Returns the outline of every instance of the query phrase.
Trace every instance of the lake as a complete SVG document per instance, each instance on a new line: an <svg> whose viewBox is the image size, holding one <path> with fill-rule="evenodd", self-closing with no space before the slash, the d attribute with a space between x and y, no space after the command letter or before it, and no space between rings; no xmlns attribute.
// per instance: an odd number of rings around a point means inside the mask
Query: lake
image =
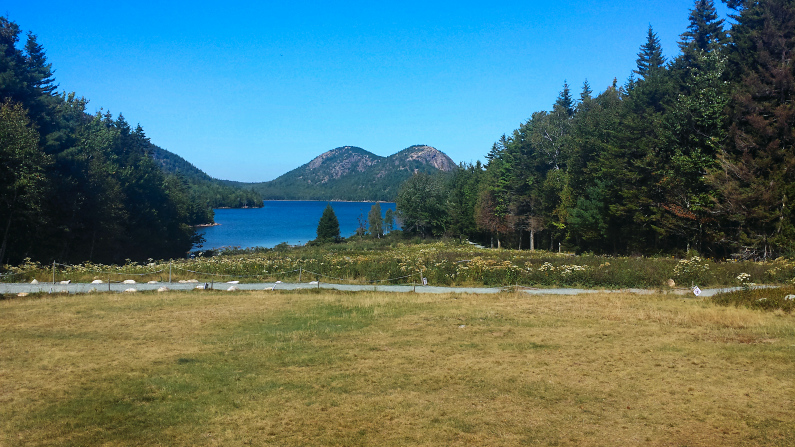
<svg viewBox="0 0 795 447"><path fill-rule="evenodd" d="M359 225L359 217L365 220L374 202L285 201L264 201L263 208L233 209L215 209L215 222L221 225L211 227L201 228L197 231L206 238L202 246L193 249L208 249L224 247L238 247L242 248L259 247L271 248L280 243L285 242L290 245L301 245L316 238L316 231L319 220L327 204L330 203L338 219L342 237L348 237L354 234ZM380 202L382 217L388 208L395 212L395 203Z"/></svg>

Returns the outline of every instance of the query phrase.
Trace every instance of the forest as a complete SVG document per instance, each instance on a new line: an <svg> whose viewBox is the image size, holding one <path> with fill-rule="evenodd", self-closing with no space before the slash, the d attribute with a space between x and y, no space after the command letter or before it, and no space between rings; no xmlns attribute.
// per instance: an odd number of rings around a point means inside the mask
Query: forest
<svg viewBox="0 0 795 447"><path fill-rule="evenodd" d="M601 93L595 93L586 79L578 95L566 81L550 111L538 111L509 135L503 135L488 152L485 164L463 165L450 177L417 175L403 185L397 201L404 230L422 234L472 238L496 246L530 249L538 248L607 254L682 255L691 250L713 258L761 259L795 255L795 228L791 200L795 195L795 2L790 0L728 1L732 13L726 22L718 16L712 0L696 0L689 14L689 24L679 38L677 55L667 61L651 24L637 54L637 67L622 84L616 80Z"/></svg>
<svg viewBox="0 0 795 447"><path fill-rule="evenodd" d="M0 264L14 264L29 258L38 261L124 263L125 259L141 260L184 256L198 238L193 225L212 222L213 214L210 203L191 189L191 180L184 175L165 173L151 156L156 147L150 142L141 126L132 127L121 114L115 117L109 112L86 113L87 100L74 93L59 93L53 75L53 70L35 34L28 32L20 49L20 27L8 18L0 17L0 180Z"/></svg>

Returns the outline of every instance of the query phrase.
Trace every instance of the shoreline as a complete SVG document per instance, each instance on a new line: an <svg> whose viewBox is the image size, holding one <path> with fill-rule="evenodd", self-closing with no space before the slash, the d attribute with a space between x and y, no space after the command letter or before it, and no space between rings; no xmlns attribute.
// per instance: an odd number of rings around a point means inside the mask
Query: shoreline
<svg viewBox="0 0 795 447"><path fill-rule="evenodd" d="M222 225L219 223L213 223L211 224L199 224L192 226L195 228L204 228L218 226Z"/></svg>

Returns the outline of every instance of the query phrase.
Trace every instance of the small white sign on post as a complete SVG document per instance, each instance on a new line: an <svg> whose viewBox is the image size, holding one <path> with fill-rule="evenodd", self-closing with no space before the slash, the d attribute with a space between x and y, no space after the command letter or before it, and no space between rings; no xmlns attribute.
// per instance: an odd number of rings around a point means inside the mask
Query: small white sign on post
<svg viewBox="0 0 795 447"><path fill-rule="evenodd" d="M700 296L701 292L702 292L700 288L697 286L696 285L693 289L693 292L695 296Z"/></svg>
<svg viewBox="0 0 795 447"><path fill-rule="evenodd" d="M424 277L423 276L422 281L423 286L427 286L427 279L428 278Z"/></svg>

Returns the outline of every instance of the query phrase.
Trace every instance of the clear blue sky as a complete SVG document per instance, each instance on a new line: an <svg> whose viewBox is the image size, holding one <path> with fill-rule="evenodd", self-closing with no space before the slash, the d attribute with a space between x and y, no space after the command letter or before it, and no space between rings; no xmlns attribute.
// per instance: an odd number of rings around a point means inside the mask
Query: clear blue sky
<svg viewBox="0 0 795 447"><path fill-rule="evenodd" d="M89 111L109 110L116 116L120 111L132 125L140 123L153 143L180 155L215 178L266 182L335 147L353 144L384 157L414 144L428 144L445 152L457 162L482 160L495 140L528 119L534 111L550 109L566 79L577 96L586 77L597 94L610 85L615 76L622 85L635 66L636 57L650 23L660 37L666 58L678 54L677 37L685 31L692 0L672 0L620 2L601 0L459 2L330 2L324 5L300 0L275 2L91 1L60 2L7 0L0 4L0 12L37 35L54 67L59 88L89 98ZM719 11L725 17L726 7L716 0Z"/></svg>

